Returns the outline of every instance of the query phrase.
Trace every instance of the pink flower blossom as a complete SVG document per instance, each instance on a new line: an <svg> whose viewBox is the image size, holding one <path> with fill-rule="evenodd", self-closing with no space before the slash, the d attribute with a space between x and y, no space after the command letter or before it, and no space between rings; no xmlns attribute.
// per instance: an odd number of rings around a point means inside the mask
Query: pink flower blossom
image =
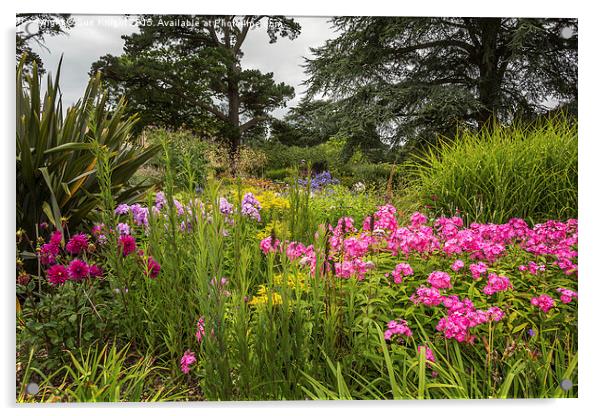
<svg viewBox="0 0 602 416"><path fill-rule="evenodd" d="M100 277L103 275L103 271L101 267L95 264L91 264L89 268L89 275L92 277Z"/></svg>
<svg viewBox="0 0 602 416"><path fill-rule="evenodd" d="M464 263L463 261L458 259L452 264L451 269L455 272L457 272L464 267Z"/></svg>
<svg viewBox="0 0 602 416"><path fill-rule="evenodd" d="M393 277L395 283L398 284L402 283L403 279L403 276L408 276L413 274L413 270L409 264L407 263L399 263L391 273Z"/></svg>
<svg viewBox="0 0 602 416"><path fill-rule="evenodd" d="M47 278L50 284L54 286L61 285L67 281L69 277L68 271L65 266L56 264L50 267L46 272Z"/></svg>
<svg viewBox="0 0 602 416"><path fill-rule="evenodd" d="M66 249L69 253L73 255L77 255L86 250L88 246L88 235L80 233L73 236L66 245Z"/></svg>
<svg viewBox="0 0 602 416"><path fill-rule="evenodd" d="M195 336L198 342L200 343L205 335L205 321L203 316L202 316L198 319L197 324L197 330Z"/></svg>
<svg viewBox="0 0 602 416"><path fill-rule="evenodd" d="M180 361L180 363L181 369L183 373L188 374L190 370L190 366L196 362L197 361L195 355L195 353L189 350L186 350Z"/></svg>
<svg viewBox="0 0 602 416"><path fill-rule="evenodd" d="M70 280L76 281L80 281L88 277L90 272L88 264L84 261L79 259L73 259L70 263L68 269L68 275Z"/></svg>
<svg viewBox="0 0 602 416"><path fill-rule="evenodd" d="M546 313L552 308L556 305L554 299L549 296L545 294L543 294L538 297L533 297L531 300L531 304L537 307L543 311L545 313Z"/></svg>
<svg viewBox="0 0 602 416"><path fill-rule="evenodd" d="M475 264L471 264L469 267L471 273L474 280L478 280L481 276L483 274L487 272L487 265L481 262L479 262Z"/></svg>
<svg viewBox="0 0 602 416"><path fill-rule="evenodd" d="M411 330L407 325L407 321L402 319L398 320L392 320L388 322L387 329L384 333L384 338L387 340L391 340L394 335L402 335L408 337L412 337L413 334ZM401 338L398 339L401 341Z"/></svg>
<svg viewBox="0 0 602 416"><path fill-rule="evenodd" d="M340 278L347 279L354 276L359 280L364 280L365 276L369 270L374 269L374 263L370 261L365 262L359 259L352 260L345 260L342 262L334 262L335 271L335 275Z"/></svg>
<svg viewBox="0 0 602 416"><path fill-rule="evenodd" d="M145 275L150 278L155 279L159 274L161 270L161 265L151 256L150 255L146 261L145 274Z"/></svg>
<svg viewBox="0 0 602 416"><path fill-rule="evenodd" d="M286 250L286 254L290 261L292 261L302 256L306 253L307 249L302 243L294 242L290 242Z"/></svg>
<svg viewBox="0 0 602 416"><path fill-rule="evenodd" d="M425 352L425 356L428 366L428 362L435 362L436 360L433 351L427 346L421 345L417 347L417 352L419 356L422 350L426 351Z"/></svg>
<svg viewBox="0 0 602 416"><path fill-rule="evenodd" d="M372 216L366 217L363 224L363 229L366 231L373 231L380 230L392 232L398 228L398 224L396 218L396 214L397 210L394 206L390 204L385 204L387 205L379 206L377 212Z"/></svg>
<svg viewBox="0 0 602 416"><path fill-rule="evenodd" d="M40 263L43 265L50 265L56 263L56 258L59 254L60 247L58 245L50 243L46 243L41 246L39 253Z"/></svg>
<svg viewBox="0 0 602 416"><path fill-rule="evenodd" d="M434 271L428 277L427 281L433 288L440 289L447 289L452 287L451 283L451 279L448 273L440 271Z"/></svg>
<svg viewBox="0 0 602 416"><path fill-rule="evenodd" d="M49 244L51 244L56 246L59 247L62 241L62 234L61 232L57 230L52 233Z"/></svg>
<svg viewBox="0 0 602 416"><path fill-rule="evenodd" d="M411 215L410 220L412 229L413 228L418 228L422 225L426 224L428 219L425 215L419 212L415 212Z"/></svg>
<svg viewBox="0 0 602 416"><path fill-rule="evenodd" d="M560 298L561 302L566 304L570 303L573 299L577 299L578 295L577 292L564 288L557 288L557 292L560 293Z"/></svg>
<svg viewBox="0 0 602 416"><path fill-rule="evenodd" d="M487 285L483 288L483 293L489 296L501 291L505 291L512 288L509 278L493 273L488 274L488 281Z"/></svg>
<svg viewBox="0 0 602 416"><path fill-rule="evenodd" d="M416 304L422 303L426 306L436 306L442 303L443 297L437 288L431 288L424 286L420 286L416 291L411 297L410 300Z"/></svg>
<svg viewBox="0 0 602 416"><path fill-rule="evenodd" d="M492 306L494 307L490 307L487 311L489 318L496 322L501 320L504 316L504 312L498 307L496 306Z"/></svg>
<svg viewBox="0 0 602 416"><path fill-rule="evenodd" d="M270 252L276 252L279 247L280 243L281 242L277 239L276 238L273 242L271 236L268 237L263 239L260 243L260 248L266 255Z"/></svg>
<svg viewBox="0 0 602 416"><path fill-rule="evenodd" d="M125 257L132 253L132 252L136 251L136 241L134 237L130 235L123 235L119 237L118 244L120 253Z"/></svg>

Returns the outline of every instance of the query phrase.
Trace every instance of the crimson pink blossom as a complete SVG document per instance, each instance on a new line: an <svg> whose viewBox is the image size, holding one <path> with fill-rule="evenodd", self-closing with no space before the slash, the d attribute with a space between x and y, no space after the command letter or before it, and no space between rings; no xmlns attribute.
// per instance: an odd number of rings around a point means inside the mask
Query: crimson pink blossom
<svg viewBox="0 0 602 416"><path fill-rule="evenodd" d="M124 257L136 251L136 241L134 237L130 235L121 235L118 241L119 249L121 253Z"/></svg>
<svg viewBox="0 0 602 416"><path fill-rule="evenodd" d="M46 272L47 278L50 284L54 286L61 285L66 282L69 278L69 274L67 268L62 265L57 264L50 267Z"/></svg>

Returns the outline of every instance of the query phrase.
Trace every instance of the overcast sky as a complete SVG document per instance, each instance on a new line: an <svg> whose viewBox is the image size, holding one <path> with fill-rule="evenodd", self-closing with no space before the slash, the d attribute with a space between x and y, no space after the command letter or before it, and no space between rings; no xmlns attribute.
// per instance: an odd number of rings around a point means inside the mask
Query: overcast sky
<svg viewBox="0 0 602 416"><path fill-rule="evenodd" d="M75 27L69 31L67 35L62 35L45 38L45 49L33 43L33 48L41 57L48 72L55 73L59 59L63 53L60 84L63 95L63 103L65 107L74 103L82 96L88 81L88 74L91 64L106 54L120 55L123 51L124 41L120 36L139 31L133 24L133 18L127 19L123 16L81 15L74 15ZM295 19L301 26L301 33L296 39L280 38L275 44L270 44L266 31L258 29L250 31L243 47L244 56L241 65L246 69L257 69L263 72L273 72L276 82L285 82L295 88L295 98L287 103L287 108L276 110L273 114L278 117L283 116L290 107L294 107L303 96L304 88L301 84L305 77L301 65L304 57L310 57L310 47L321 46L326 40L335 36L326 17L301 17Z"/></svg>

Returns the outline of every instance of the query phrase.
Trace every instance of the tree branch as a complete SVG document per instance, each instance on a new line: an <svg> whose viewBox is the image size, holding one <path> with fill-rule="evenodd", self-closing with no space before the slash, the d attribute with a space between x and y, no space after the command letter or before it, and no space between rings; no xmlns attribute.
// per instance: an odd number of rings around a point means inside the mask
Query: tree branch
<svg viewBox="0 0 602 416"><path fill-rule="evenodd" d="M460 48L464 50L470 54L474 51L474 46L462 41L458 40L450 39L440 40L422 43L402 48L395 49L392 51L394 55L402 55L407 53L439 46L455 46Z"/></svg>
<svg viewBox="0 0 602 416"><path fill-rule="evenodd" d="M240 129L241 133L242 133L254 127L261 122L266 120L268 116L258 116L251 119L240 126Z"/></svg>
<svg viewBox="0 0 602 416"><path fill-rule="evenodd" d="M217 117L221 120L226 122L228 121L228 117L224 113L214 106L213 105L201 102L199 105L201 108L211 113Z"/></svg>

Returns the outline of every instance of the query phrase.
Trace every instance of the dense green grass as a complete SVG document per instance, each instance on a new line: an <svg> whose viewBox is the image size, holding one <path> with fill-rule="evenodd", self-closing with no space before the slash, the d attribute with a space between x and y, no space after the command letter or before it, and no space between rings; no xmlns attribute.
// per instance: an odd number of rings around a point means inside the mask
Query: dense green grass
<svg viewBox="0 0 602 416"><path fill-rule="evenodd" d="M440 145L415 158L409 165L416 176L414 186L418 191L423 204L428 205L441 214L452 215L458 210L461 216L470 221L491 222L503 222L513 217L519 217L535 223L551 219L565 219L577 216L577 166L578 162L577 133L577 123L561 115L532 125L518 124L508 127L495 126L480 133L466 133L452 141L442 141Z"/></svg>

